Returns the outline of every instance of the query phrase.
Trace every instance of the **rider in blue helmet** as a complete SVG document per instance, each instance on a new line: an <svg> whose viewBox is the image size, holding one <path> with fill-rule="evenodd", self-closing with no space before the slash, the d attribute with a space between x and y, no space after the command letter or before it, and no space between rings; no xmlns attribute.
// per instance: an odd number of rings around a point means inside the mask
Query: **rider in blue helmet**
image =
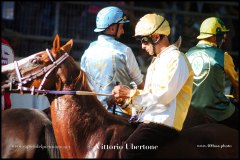
<svg viewBox="0 0 240 160"><path fill-rule="evenodd" d="M124 14L122 10L117 7L111 6L109 7L107 7L99 11L96 18L96 27L94 31L95 32L100 32L104 31L110 26L114 24L117 24L117 29L115 33L115 37L118 38L117 35L116 36L119 26L120 23L126 23L130 22Z"/></svg>
<svg viewBox="0 0 240 160"><path fill-rule="evenodd" d="M91 43L84 53L81 59L81 69L86 73L91 89L95 92L100 93L111 94L113 88L116 84L118 82L123 85L131 87L130 83L134 82L140 90L144 85L143 76L131 48L120 42L115 40L125 33L123 27L125 23L129 22L123 12L120 8L113 6L109 6L111 7L106 7L99 11L96 18L96 27L94 31L95 32L99 33L97 40ZM98 98L107 110L116 114L122 116L129 118L131 114L131 110L129 106L120 105L120 104L116 106L116 111L113 106L115 102L115 98L112 96L98 96Z"/></svg>

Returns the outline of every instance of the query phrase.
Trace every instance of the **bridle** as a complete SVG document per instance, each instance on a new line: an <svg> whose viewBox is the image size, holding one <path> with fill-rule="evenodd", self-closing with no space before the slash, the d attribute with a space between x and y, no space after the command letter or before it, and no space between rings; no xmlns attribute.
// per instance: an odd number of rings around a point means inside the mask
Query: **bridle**
<svg viewBox="0 0 240 160"><path fill-rule="evenodd" d="M22 77L18 66L18 62L16 61L14 61L15 70L17 75L18 81L18 90L22 91L22 86L35 79L45 74L45 75L38 89L41 90L43 85L45 82L50 73L64 61L65 59L69 57L68 53L67 52L62 55L59 59L55 60L52 55L49 51L50 50L46 49L47 52L49 57L52 62L53 63L49 65L45 67L44 67L40 70L33 74L31 74L25 77Z"/></svg>
<svg viewBox="0 0 240 160"><path fill-rule="evenodd" d="M53 94L58 95L56 94L64 95L62 94L75 95L90 95L109 96L113 94L104 94L92 92L84 91L60 91L46 90L42 90L42 86L43 86L47 78L53 70L57 67L65 60L69 57L69 54L66 52L59 58L56 60L55 59L52 55L50 51L47 48L46 50L48 56L52 62L53 63L49 65L44 67L40 70L33 74L27 75L29 76L22 77L18 64L18 61L14 61L14 64L16 73L18 80L18 85L17 89L12 89L12 85L16 82L11 82L10 87L10 91L19 91L21 92L26 91L30 91L32 95L33 94L35 93L40 94ZM44 76L38 89L25 87L23 85L41 76L43 75L45 75Z"/></svg>

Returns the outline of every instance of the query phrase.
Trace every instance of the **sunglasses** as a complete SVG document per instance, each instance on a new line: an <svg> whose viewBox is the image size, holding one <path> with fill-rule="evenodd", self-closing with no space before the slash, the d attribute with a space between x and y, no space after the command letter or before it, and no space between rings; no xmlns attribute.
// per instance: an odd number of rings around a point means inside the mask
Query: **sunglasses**
<svg viewBox="0 0 240 160"><path fill-rule="evenodd" d="M142 36L144 37L139 37L136 39L142 43L142 44L147 45L152 42L152 40L151 36Z"/></svg>
<svg viewBox="0 0 240 160"><path fill-rule="evenodd" d="M148 45L150 43L154 45L155 44L156 44L163 39L165 35L160 35L160 38L155 41L154 42L151 35L147 35L149 36L140 36L136 38L137 40L141 42L141 44Z"/></svg>

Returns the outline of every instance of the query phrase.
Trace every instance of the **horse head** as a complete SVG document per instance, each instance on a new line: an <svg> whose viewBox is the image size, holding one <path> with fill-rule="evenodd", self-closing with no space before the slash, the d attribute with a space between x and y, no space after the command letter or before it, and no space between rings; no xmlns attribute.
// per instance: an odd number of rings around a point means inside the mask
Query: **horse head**
<svg viewBox="0 0 240 160"><path fill-rule="evenodd" d="M51 89L60 90L63 88L63 84L67 85L75 79L76 79L79 74L80 69L77 65L72 57L68 55L73 45L73 39L69 40L64 46L60 46L60 39L57 34L54 40L52 48L50 50L46 49L45 51L41 51L21 60L15 62L2 67L2 74L7 77L6 83L11 83L11 87L21 89L22 86L27 87L32 87L40 89ZM68 72L69 69L72 72ZM61 62L66 61L63 63ZM8 86L10 85L5 85Z"/></svg>

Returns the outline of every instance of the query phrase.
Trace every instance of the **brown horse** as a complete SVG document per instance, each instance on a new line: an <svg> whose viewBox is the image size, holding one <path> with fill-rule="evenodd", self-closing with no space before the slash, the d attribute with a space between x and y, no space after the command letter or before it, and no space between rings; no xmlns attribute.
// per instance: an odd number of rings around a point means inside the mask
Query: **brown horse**
<svg viewBox="0 0 240 160"><path fill-rule="evenodd" d="M2 123L1 152L2 158L48 158L46 159L53 158L60 158L60 154L54 135L51 121L48 118L42 111L36 109L24 108L18 108L16 109L9 109L2 112Z"/></svg>
<svg viewBox="0 0 240 160"><path fill-rule="evenodd" d="M23 78L36 73L40 73L44 67L48 67L53 63L56 67L46 74L39 76L30 76L30 80L23 86L28 87L33 87L41 89L19 88L38 93L45 93L49 97L53 127L57 143L60 147L61 157L66 158L119 158L119 152L121 149L123 141L134 131L134 127L124 119L108 112L101 104L95 95L98 94L91 91L84 73L75 62L72 57L68 57L60 63L55 62L66 54L60 47L60 41L57 35L53 43L53 47L50 52L46 51L39 56L27 62L33 62L36 67L27 67L23 64L19 69ZM206 124L190 128L182 131L180 137L159 149L156 158L238 158L238 131L222 125L216 124ZM8 71L8 76L21 78L13 71ZM72 41L68 42L72 45ZM43 92L42 88L46 89Z"/></svg>
<svg viewBox="0 0 240 160"><path fill-rule="evenodd" d="M1 148L2 148L1 152L2 158L48 158L46 159L53 158L60 158L59 146L57 146L52 126L51 118L50 113L50 109L48 108L42 111L36 109L23 108L11 109L1 112L2 118L2 127ZM70 51L71 47L70 45L66 45L62 47L62 50ZM25 61L19 63L19 64L24 63L28 60L23 60ZM38 55L40 53L36 53L34 57ZM6 67L11 70L11 67ZM31 56L27 58L31 58Z"/></svg>

